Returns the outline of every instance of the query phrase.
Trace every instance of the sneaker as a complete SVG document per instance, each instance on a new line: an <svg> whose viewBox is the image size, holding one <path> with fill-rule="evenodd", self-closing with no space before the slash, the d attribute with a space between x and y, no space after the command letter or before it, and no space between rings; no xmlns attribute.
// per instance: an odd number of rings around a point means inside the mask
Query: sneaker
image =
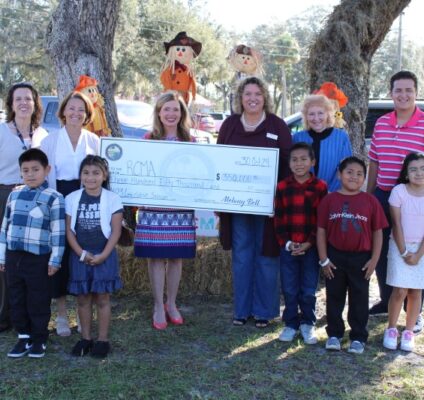
<svg viewBox="0 0 424 400"><path fill-rule="evenodd" d="M423 318L421 314L420 313L417 319L416 323L413 329L413 333L416 334L420 333L423 330L424 324Z"/></svg>
<svg viewBox="0 0 424 400"><path fill-rule="evenodd" d="M80 339L74 346L71 352L71 355L78 357L82 357L88 354L92 348L93 346L93 342L94 341L85 339Z"/></svg>
<svg viewBox="0 0 424 400"><path fill-rule="evenodd" d="M41 358L45 356L46 346L46 344L37 342L34 342L32 345L28 355L28 357L33 358Z"/></svg>
<svg viewBox="0 0 424 400"><path fill-rule="evenodd" d="M357 354L361 354L363 353L365 348L365 344L359 341L355 340L353 341L352 341L348 349L349 354L350 353Z"/></svg>
<svg viewBox="0 0 424 400"><path fill-rule="evenodd" d="M7 356L11 358L19 358L23 357L27 354L28 354L31 349L31 342L29 336L30 335L18 335L18 341L15 345L12 350L7 353Z"/></svg>
<svg viewBox="0 0 424 400"><path fill-rule="evenodd" d="M69 324L67 317L63 317L59 316L56 319L56 329L57 335L64 337L72 335L71 334L71 332Z"/></svg>
<svg viewBox="0 0 424 400"><path fill-rule="evenodd" d="M397 348L397 339L399 335L398 330L395 328L389 328L385 330L384 335L383 346L388 349L392 350L396 350Z"/></svg>
<svg viewBox="0 0 424 400"><path fill-rule="evenodd" d="M414 334L412 331L408 330L404 330L402 333L400 349L404 351L410 352L413 351L414 347Z"/></svg>
<svg viewBox="0 0 424 400"><path fill-rule="evenodd" d="M101 358L105 358L108 354L110 350L110 346L109 342L103 341L96 341L93 346L91 350L91 355L94 357Z"/></svg>
<svg viewBox="0 0 424 400"><path fill-rule="evenodd" d="M326 342L325 349L328 350L340 351L341 349L341 345L340 340L336 337L330 337Z"/></svg>
<svg viewBox="0 0 424 400"><path fill-rule="evenodd" d="M302 324L300 326L300 331L302 336L305 343L306 344L316 344L318 341L315 331L314 325Z"/></svg>
<svg viewBox="0 0 424 400"><path fill-rule="evenodd" d="M387 304L383 304L383 302L379 302L375 304L370 308L369 313L370 316L375 315L380 315L387 314L388 312L388 308Z"/></svg>
<svg viewBox="0 0 424 400"><path fill-rule="evenodd" d="M287 326L283 328L283 329L279 336L279 340L285 342L292 342L297 333L297 330Z"/></svg>

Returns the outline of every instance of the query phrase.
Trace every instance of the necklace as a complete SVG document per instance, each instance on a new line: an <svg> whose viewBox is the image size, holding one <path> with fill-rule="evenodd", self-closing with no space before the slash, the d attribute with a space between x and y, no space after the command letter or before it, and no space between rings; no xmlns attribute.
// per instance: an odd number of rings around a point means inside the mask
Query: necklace
<svg viewBox="0 0 424 400"><path fill-rule="evenodd" d="M261 117L256 123L252 124L247 123L247 122L245 118L245 113L243 112L241 116L241 121L246 130L251 131L255 130L265 119L266 117L264 110L261 116Z"/></svg>
<svg viewBox="0 0 424 400"><path fill-rule="evenodd" d="M18 128L15 120L13 120L13 124L16 131L17 135L22 143L23 147L21 148L25 151L26 150L28 150L28 148L26 144L22 134L19 130ZM29 148L31 148L31 144L33 135L32 127L30 124L29 141Z"/></svg>

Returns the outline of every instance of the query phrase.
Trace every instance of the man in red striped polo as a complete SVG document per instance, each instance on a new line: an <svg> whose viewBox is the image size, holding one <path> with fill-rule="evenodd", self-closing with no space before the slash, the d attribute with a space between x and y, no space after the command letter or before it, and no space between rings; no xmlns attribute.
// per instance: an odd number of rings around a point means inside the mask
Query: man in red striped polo
<svg viewBox="0 0 424 400"><path fill-rule="evenodd" d="M391 223L390 219L388 199L399 175L404 158L411 152L424 152L424 113L415 104L417 93L417 76L409 71L400 71L392 76L390 82L390 91L394 104L394 111L381 116L376 122L369 152L369 168L367 192L375 195L382 205L389 223ZM388 244L391 226L383 230L383 245L379 261L376 270L381 300L370 308L370 314L376 314L387 313L388 303L392 288L386 284Z"/></svg>

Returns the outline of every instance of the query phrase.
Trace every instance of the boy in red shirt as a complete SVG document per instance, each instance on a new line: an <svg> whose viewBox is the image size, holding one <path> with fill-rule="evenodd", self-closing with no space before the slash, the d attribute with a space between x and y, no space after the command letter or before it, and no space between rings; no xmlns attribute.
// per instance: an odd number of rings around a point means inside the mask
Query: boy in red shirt
<svg viewBox="0 0 424 400"><path fill-rule="evenodd" d="M349 301L348 322L351 328L350 335L351 344L348 350L351 353L361 354L364 350L368 336L367 325L368 320L369 280L374 271L381 252L382 240L382 229L388 225L383 209L374 196L361 191L366 175L366 165L362 160L356 157L348 157L341 162L339 168L339 174L342 186L339 191L330 194L324 198L318 209L318 219L317 244L321 266L326 279L326 302L327 324L326 330L329 337L326 343L326 350L341 350L340 341L344 334L345 327L342 316L347 292Z"/></svg>
<svg viewBox="0 0 424 400"><path fill-rule="evenodd" d="M325 182L312 175L310 171L316 162L312 147L306 143L300 142L290 148L289 159L289 165L292 172L291 176L278 183L275 204L275 229L278 242L281 247L280 266L281 286L285 301L285 308L283 314L283 320L286 325L279 336L279 340L288 342L293 340L299 329L306 344L313 344L317 343L314 326L316 321L315 311L316 299L315 295L319 278L319 268L317 251L315 245L317 222L317 208L321 200L327 193L327 186Z"/></svg>

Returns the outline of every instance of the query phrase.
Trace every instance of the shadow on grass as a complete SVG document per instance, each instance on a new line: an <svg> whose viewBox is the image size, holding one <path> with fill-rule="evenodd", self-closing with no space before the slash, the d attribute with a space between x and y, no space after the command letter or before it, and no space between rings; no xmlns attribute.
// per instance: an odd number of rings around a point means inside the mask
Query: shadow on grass
<svg viewBox="0 0 424 400"><path fill-rule="evenodd" d="M232 327L232 307L230 299L193 297L182 299L179 306L187 322L181 327L170 326L162 332L151 329L151 299L146 297L129 296L114 298L111 340L113 351L106 360L95 360L90 357L73 358L68 353L78 338L77 333L65 339L51 334L46 358L39 360L25 359L7 360L6 353L17 339L12 332L0 335L0 399L240 399L420 399L424 390L423 346L419 337L416 354L405 355L400 352L385 352L381 345L385 319L370 319L370 340L365 353L359 357L346 352L328 353L323 348L326 337L322 318L318 325L319 345L305 346L299 338L289 344L278 342L278 335L282 327L281 323L274 323L264 330L258 330L250 321L245 327Z"/></svg>

